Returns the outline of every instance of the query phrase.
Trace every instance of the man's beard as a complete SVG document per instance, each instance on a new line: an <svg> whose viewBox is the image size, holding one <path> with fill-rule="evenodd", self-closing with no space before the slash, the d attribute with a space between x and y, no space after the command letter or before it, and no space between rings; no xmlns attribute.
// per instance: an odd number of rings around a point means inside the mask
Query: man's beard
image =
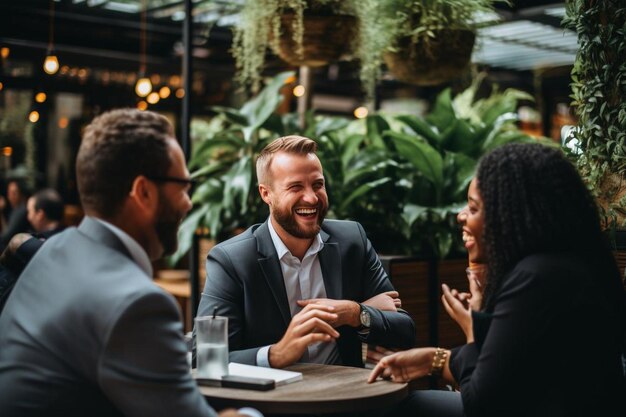
<svg viewBox="0 0 626 417"><path fill-rule="evenodd" d="M159 193L159 206L157 212L157 221L155 225L155 230L158 238L163 248L163 255L169 255L175 252L178 246L178 242L177 235L180 222L181 216L178 216L166 197L161 193Z"/></svg>
<svg viewBox="0 0 626 417"><path fill-rule="evenodd" d="M317 224L312 228L304 229L297 223L296 216L291 210L283 210L275 208L273 214L275 221L288 233L297 238L306 239L310 239L316 236L319 232L323 221L328 210L320 201L317 206Z"/></svg>

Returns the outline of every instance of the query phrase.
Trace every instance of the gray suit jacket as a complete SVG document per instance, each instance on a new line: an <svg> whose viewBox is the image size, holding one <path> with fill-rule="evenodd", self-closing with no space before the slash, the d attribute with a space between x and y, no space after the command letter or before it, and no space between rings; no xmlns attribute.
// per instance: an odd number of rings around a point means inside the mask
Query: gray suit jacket
<svg viewBox="0 0 626 417"><path fill-rule="evenodd" d="M218 314L229 317L229 348L231 361L256 365L256 355L259 348L278 342L284 334L291 320L289 305L279 260L266 222L252 227L243 233L215 246L208 255L206 265L207 277L197 316L211 315L214 307L218 307ZM360 224L349 221L325 220L320 234L325 245L319 256L327 297L333 299L345 299L362 302L382 292L394 290L379 259ZM415 345L415 324L405 311L385 312L368 307L371 317L371 330L365 342L390 347L409 348ZM345 326L339 329L338 348L343 365L363 366L361 355L361 340L353 327Z"/></svg>
<svg viewBox="0 0 626 417"><path fill-rule="evenodd" d="M215 416L214 412L206 403L189 373L182 326L177 306L173 298L154 285L149 277L134 263L122 242L107 228L93 219L86 218L78 228L71 228L49 239L28 265L16 285L0 318L0 413L3 417L45 415L84 416Z"/></svg>

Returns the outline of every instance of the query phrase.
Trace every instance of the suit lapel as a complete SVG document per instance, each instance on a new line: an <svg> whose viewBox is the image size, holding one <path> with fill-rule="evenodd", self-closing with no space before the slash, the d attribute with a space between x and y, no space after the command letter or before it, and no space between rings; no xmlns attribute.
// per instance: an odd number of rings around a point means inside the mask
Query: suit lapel
<svg viewBox="0 0 626 417"><path fill-rule="evenodd" d="M341 259L339 251L339 244L336 242L328 242L330 236L322 230L320 233L323 241L324 241L324 247L319 253L319 259L325 286L327 298L334 299L343 299L342 282L342 270Z"/></svg>
<svg viewBox="0 0 626 417"><path fill-rule="evenodd" d="M277 304L280 310L285 326L288 326L291 320L291 316L288 299L283 278L282 272L276 251L272 241L266 221L254 232L257 243L257 248L259 255L258 263Z"/></svg>

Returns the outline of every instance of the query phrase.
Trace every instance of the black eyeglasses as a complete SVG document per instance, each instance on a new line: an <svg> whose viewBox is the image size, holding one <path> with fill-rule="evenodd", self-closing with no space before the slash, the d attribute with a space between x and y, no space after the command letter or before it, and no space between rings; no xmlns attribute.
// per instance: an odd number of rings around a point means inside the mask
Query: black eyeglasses
<svg viewBox="0 0 626 417"><path fill-rule="evenodd" d="M196 180L189 178L183 178L167 176L146 176L146 178L156 182L173 182L186 185L192 186L196 185Z"/></svg>

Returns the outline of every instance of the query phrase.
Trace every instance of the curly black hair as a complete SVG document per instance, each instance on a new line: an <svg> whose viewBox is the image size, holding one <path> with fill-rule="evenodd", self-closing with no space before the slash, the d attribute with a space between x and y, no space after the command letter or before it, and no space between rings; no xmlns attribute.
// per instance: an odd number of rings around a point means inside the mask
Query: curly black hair
<svg viewBox="0 0 626 417"><path fill-rule="evenodd" d="M477 173L477 186L483 202L485 220L483 234L483 243L488 263L487 278L483 308L493 307L494 296L507 273L523 258L534 253L557 252L565 251L579 254L607 273L599 273L598 278L606 279L606 288L611 297L619 297L622 293L618 270L607 240L601 229L596 203L575 168L559 149L540 144L518 144L503 145L484 156L480 161Z"/></svg>

